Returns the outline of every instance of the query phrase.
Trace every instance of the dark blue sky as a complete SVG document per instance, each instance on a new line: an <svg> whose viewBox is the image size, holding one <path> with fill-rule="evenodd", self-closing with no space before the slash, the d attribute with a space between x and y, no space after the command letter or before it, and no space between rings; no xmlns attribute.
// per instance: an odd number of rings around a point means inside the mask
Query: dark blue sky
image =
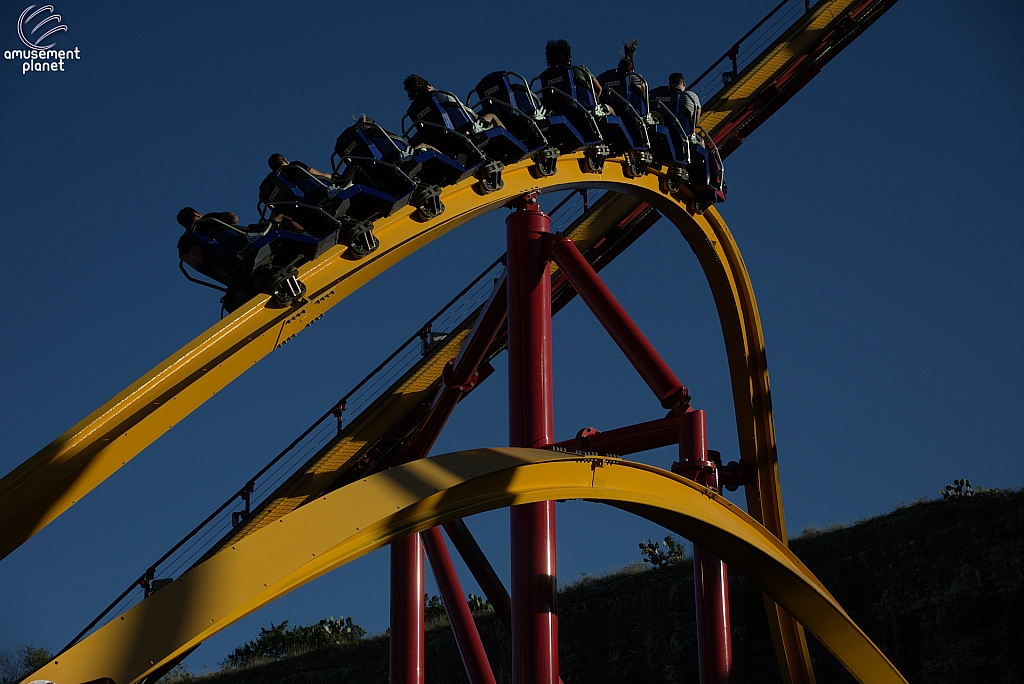
<svg viewBox="0 0 1024 684"><path fill-rule="evenodd" d="M0 346L0 472L7 472L205 329L219 317L215 294L186 282L177 270L175 212L185 204L255 220L256 191L271 151L326 168L335 136L364 111L394 129L406 107L400 80L415 70L443 88L464 94L488 71L507 67L531 76L542 70L542 44L553 36L570 39L578 60L599 71L614 65L622 40L639 37L638 67L655 83L675 69L695 77L775 4L773 0L645 4L643 13L606 1L553 9L549 3L486 4L326 3L88 3L72 1L55 5L69 31L53 36L60 49L79 47L81 58L58 73L22 73L18 61L0 61L0 111L6 323ZM785 508L790 531L873 516L964 476L989 488L1022 486L1024 285L1021 207L1022 11L1019 3L901 0L727 160L730 200L719 208L739 242L758 295L771 376ZM503 250L503 211L464 227L402 262L208 402L0 565L0 649L31 642L56 651L149 564L328 407ZM709 415L710 442L729 459L737 457L725 356L713 303L698 265L681 237L667 224L660 224L604 272L604 278ZM578 300L555 320L556 439L589 425L605 429L661 415L657 403ZM195 670L215 663L271 621L309 622L345 613L375 633L387 627L386 550L329 574L212 638L188 661ZM559 572L563 583L638 559L637 541L665 534L653 525L591 503L560 504ZM507 444L506 390L501 359L497 374L460 406L436 451ZM507 575L507 512L469 520L495 564ZM16 25L24 4L2 1L0 51L20 48ZM666 467L675 457L668 449L643 458Z"/></svg>

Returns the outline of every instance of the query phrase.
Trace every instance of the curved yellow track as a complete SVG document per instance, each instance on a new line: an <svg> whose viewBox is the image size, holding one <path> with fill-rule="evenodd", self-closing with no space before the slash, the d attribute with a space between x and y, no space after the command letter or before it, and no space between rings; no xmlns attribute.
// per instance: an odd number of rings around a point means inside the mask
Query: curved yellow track
<svg viewBox="0 0 1024 684"><path fill-rule="evenodd" d="M627 180L620 163L608 162L602 175L582 172L577 155L564 155L559 161L557 176L534 180L528 161L505 169L505 188L485 196L477 194L472 178L444 190L445 213L429 222L414 221L408 208L374 224L381 246L375 253L357 262L342 257L345 249L339 246L300 269L300 276L308 289L307 300L288 309L271 308L264 294L209 329L0 480L0 559L32 536L189 413L265 356L300 332L333 305L407 255L450 230L507 203L511 199L533 189L554 190L577 187L603 187L675 208L676 218L695 223L682 205L658 192L656 175Z"/></svg>
<svg viewBox="0 0 1024 684"><path fill-rule="evenodd" d="M62 684L75 684L108 676L119 684L136 681L247 614L319 576L402 537L456 519L495 508L546 500L582 499L610 503L665 526L707 548L750 579L807 627L860 681L875 684L906 683L900 674L854 623L805 566L779 540L735 506L704 487L662 469L612 458L553 455L548 451L507 448L456 452L387 470L319 498L217 554L115 619L32 676Z"/></svg>
<svg viewBox="0 0 1024 684"><path fill-rule="evenodd" d="M364 283L427 242L531 188L548 189L594 185L594 177L581 173L573 154L561 157L557 176L534 181L524 163L505 169L506 188L484 198L474 197L471 180L444 191L447 213L425 224L412 221L408 210L375 222L382 248L362 262L339 261L340 247L301 269L310 293L309 301L290 309L274 310L266 308L267 297L259 297L192 341L0 480L0 560L19 546L213 394ZM853 0L821 0L704 107L701 123L712 135L775 81L816 38L846 19ZM647 198L658 195L650 181L624 179L621 166L612 162L600 178L610 189ZM723 248L736 258L727 266L743 281L733 294L750 293L749 304L754 302L739 255L730 236ZM780 507L770 501L763 504L764 524L784 540ZM713 210L709 225L703 226L706 239L729 233ZM721 312L729 309L724 292L715 289L715 275L702 260ZM683 224L674 219L700 257L713 253L694 243ZM747 337L760 337L755 306L752 320ZM740 318L750 318L746 302L736 299L731 306L741 310ZM757 347L730 339L727 330L726 345ZM770 419L761 433L770 433ZM760 373L755 362L750 375Z"/></svg>
<svg viewBox="0 0 1024 684"><path fill-rule="evenodd" d="M697 216L688 208L689 194L669 196L660 191L658 173L627 179L622 164L609 160L601 174L584 173L578 155L563 155L554 176L535 180L527 162L505 168L503 190L480 196L472 179L444 190L445 213L429 222L417 222L408 209L375 223L375 232L382 246L375 253L357 262L344 258L344 248L337 247L300 270L308 289L307 299L288 309L271 308L263 295L219 322L0 480L0 559L24 542L189 413L271 351L289 340L342 298L428 242L528 191L594 187L616 191L650 203L676 226L689 243L707 276L721 319L732 380L742 458L758 470L757 487L746 487L750 515L784 542L786 533L782 510L762 336L752 289L737 246L715 209ZM785 682L808 684L814 682L801 626L766 597L769 620Z"/></svg>
<svg viewBox="0 0 1024 684"><path fill-rule="evenodd" d="M600 176L583 174L572 155L561 158L557 176L534 181L525 163L505 169L506 188L484 198L474 194L471 180L443 192L448 212L429 223L416 223L406 211L375 223L382 249L357 263L340 258L342 247L301 269L310 299L290 309L270 309L262 296L211 328L0 480L0 560L19 546L203 402L354 290L427 242L530 189L555 190L570 187L604 187L652 203L677 226L689 242L706 273L720 315L730 367L742 459L758 469L757 487L745 487L749 513L784 543L786 538L778 474L764 346L753 292L737 247L714 209L701 218L686 211L686 197L668 198L657 191L657 178L627 179L613 161ZM707 103L701 124L713 134L766 88L801 54L810 40L845 19L852 0L822 0L745 70L738 79ZM766 606L784 681L788 684L812 684L814 680L801 627L766 595Z"/></svg>

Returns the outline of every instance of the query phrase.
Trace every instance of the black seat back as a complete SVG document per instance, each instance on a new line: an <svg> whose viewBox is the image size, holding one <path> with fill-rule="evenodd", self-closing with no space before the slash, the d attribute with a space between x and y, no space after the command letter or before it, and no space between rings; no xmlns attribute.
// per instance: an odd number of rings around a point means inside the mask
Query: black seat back
<svg viewBox="0 0 1024 684"><path fill-rule="evenodd" d="M327 183L313 176L309 171L295 164L288 164L269 174L260 185L259 192L260 201L267 204L277 201L295 201L313 205L317 205L327 197L328 187Z"/></svg>
<svg viewBox="0 0 1024 684"><path fill-rule="evenodd" d="M634 72L617 68L605 71L597 77L603 89L611 90L617 93L633 107L640 116L646 116L649 110L648 101L646 94L646 83L642 76Z"/></svg>
<svg viewBox="0 0 1024 684"><path fill-rule="evenodd" d="M475 93L479 101L488 98L497 100L516 108L529 115L533 115L540 105L535 95L530 91L525 79L517 73L508 71L495 71L483 77L470 93L470 97L467 97L467 103L471 102L471 97Z"/></svg>
<svg viewBox="0 0 1024 684"><path fill-rule="evenodd" d="M589 72L585 67L579 66L565 66L548 67L538 78L542 89L554 88L568 95L579 102L587 109L593 109L597 103L593 85L588 76ZM542 101L545 107L550 106L542 94Z"/></svg>
<svg viewBox="0 0 1024 684"><path fill-rule="evenodd" d="M413 124L419 121L441 125L454 131L465 132L476 122L476 118L472 111L465 107L456 96L448 92L435 90L428 94L420 97L413 101L407 111L406 115Z"/></svg>
<svg viewBox="0 0 1024 684"><path fill-rule="evenodd" d="M692 114L686 109L684 91L678 88L667 86L660 86L650 91L650 100L652 111L656 111L656 103L663 105L679 122L683 127L687 135L693 134L695 126L695 112Z"/></svg>
<svg viewBox="0 0 1024 684"><path fill-rule="evenodd" d="M399 135L389 132L372 120L366 119L357 122L343 131L337 140L334 150L335 156L339 158L351 157L370 158L393 164L398 163L403 157L408 146L407 142Z"/></svg>

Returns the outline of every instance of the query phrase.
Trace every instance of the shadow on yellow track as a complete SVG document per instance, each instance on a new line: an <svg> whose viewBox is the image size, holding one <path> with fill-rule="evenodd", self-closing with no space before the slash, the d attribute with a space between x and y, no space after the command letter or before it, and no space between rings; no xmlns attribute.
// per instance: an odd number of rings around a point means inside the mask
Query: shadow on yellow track
<svg viewBox="0 0 1024 684"><path fill-rule="evenodd" d="M13 551L188 414L276 348L292 338L338 302L418 248L477 217L503 206L511 199L535 188L550 191L581 187L602 187L646 199L664 197L657 188L658 175L628 180L619 163L609 162L602 174L583 173L577 155L565 155L559 160L557 176L534 179L529 161L505 168L505 188L487 195L479 195L473 178L445 189L442 197L447 208L443 215L426 222L416 221L409 207L374 224L381 245L377 251L362 260L345 259L345 248L340 245L300 269L300 277L307 287L306 298L289 308L276 308L261 294L192 341L0 480L0 559Z"/></svg>
<svg viewBox="0 0 1024 684"><path fill-rule="evenodd" d="M263 294L210 328L0 481L0 557L11 552L206 400L352 292L428 242L526 192L600 187L650 204L675 225L694 251L711 287L723 328L733 390L741 458L757 470L757 486L745 488L749 514L784 546L786 536L779 483L764 344L753 291L740 253L725 223L713 208L702 215L694 214L687 190L671 196L662 191L658 171L639 178L627 178L623 164L610 159L600 174L585 172L579 155L562 156L555 176L535 179L527 161L504 169L505 188L484 196L477 192L473 178L444 190L446 212L426 223L415 220L408 209L375 223L380 249L360 261L348 260L340 246L300 269L300 277L307 287L306 298L289 309L273 308ZM775 585L765 579L766 605L784 682L811 684L814 679L801 626L777 601ZM224 577L221 589L204 588L199 594L189 594L190 610L202 611L237 579ZM224 620L210 616L211 624L225 625L252 609L242 606ZM92 636L59 659L65 659L95 641ZM232 554L226 549L195 569L219 559ZM149 599L137 608L144 614L156 603ZM183 635L169 629L166 638L173 640ZM178 648L168 641L163 648L170 654ZM686 526L677 530L699 541ZM736 567L753 578L745 563ZM281 520L306 509L311 503Z"/></svg>
<svg viewBox="0 0 1024 684"><path fill-rule="evenodd" d="M258 531L196 567L112 621L32 676L63 684L73 684L109 676L118 684L136 681L242 617L319 576L405 536L449 521L500 507L546 500L583 499L611 504L662 525L711 551L750 579L817 637L859 681L875 684L904 683L904 678L854 623L822 585L783 543L735 506L707 488L662 469L621 459L570 455L555 457L548 451L506 448L456 452L389 469L319 498Z"/></svg>

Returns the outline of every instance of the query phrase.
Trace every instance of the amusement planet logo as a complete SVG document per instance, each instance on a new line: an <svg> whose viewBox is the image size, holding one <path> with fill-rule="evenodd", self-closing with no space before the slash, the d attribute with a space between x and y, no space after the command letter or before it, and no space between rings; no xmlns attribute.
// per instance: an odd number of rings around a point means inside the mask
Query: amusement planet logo
<svg viewBox="0 0 1024 684"><path fill-rule="evenodd" d="M56 14L53 5L36 6L31 4L19 16L17 27L18 36L27 49L4 50L4 56L6 60L22 59L22 73L49 71L65 71L65 60L80 60L80 49L76 47L72 50L53 50L57 42L48 42L51 37L60 32L67 32L68 27L61 23L61 15Z"/></svg>

